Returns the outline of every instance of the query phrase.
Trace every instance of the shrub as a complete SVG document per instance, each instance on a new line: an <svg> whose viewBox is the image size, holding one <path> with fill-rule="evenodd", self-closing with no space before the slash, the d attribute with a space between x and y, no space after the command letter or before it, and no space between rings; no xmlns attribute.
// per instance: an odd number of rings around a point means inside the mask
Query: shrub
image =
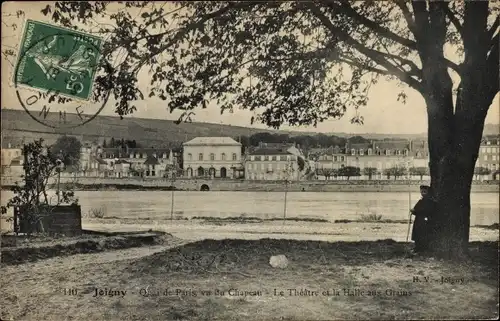
<svg viewBox="0 0 500 321"><path fill-rule="evenodd" d="M93 208L89 210L89 217L92 218L103 218L105 213L103 208Z"/></svg>
<svg viewBox="0 0 500 321"><path fill-rule="evenodd" d="M361 215L361 220L367 222L378 222L382 220L382 215L378 215L375 213L370 213L372 214L365 215Z"/></svg>

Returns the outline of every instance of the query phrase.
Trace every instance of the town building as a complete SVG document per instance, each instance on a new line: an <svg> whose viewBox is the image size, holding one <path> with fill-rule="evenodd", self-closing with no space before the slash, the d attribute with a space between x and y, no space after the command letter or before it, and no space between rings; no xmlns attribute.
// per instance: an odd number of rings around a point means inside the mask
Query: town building
<svg viewBox="0 0 500 321"><path fill-rule="evenodd" d="M18 146L11 143L6 143L2 142L1 154L0 163L0 173L4 182L9 184L14 182L20 180L23 173L23 160L22 149Z"/></svg>
<svg viewBox="0 0 500 321"><path fill-rule="evenodd" d="M175 167L177 160L173 148L132 148L126 147L104 148L100 147L97 151L97 157L105 161L108 165L111 176L118 177L125 177L136 176L146 178L164 178L167 174L167 168Z"/></svg>
<svg viewBox="0 0 500 321"><path fill-rule="evenodd" d="M299 180L301 176L301 170L299 164L299 159L303 160L301 151L293 144L272 144L260 143L258 147L249 148L245 158L245 178L248 180Z"/></svg>
<svg viewBox="0 0 500 321"><path fill-rule="evenodd" d="M484 178L496 180L500 179L499 170L500 172L500 136L489 136L483 138L480 146L478 158L476 162L476 168L486 168L488 173L489 174L481 175Z"/></svg>
<svg viewBox="0 0 500 321"><path fill-rule="evenodd" d="M413 167L413 157L410 152L411 150L411 142L407 140L386 140L382 141L374 141L366 143L347 143L346 148L347 166L360 168L361 174L360 179L368 179L370 175L372 179L380 179L389 178L386 170L397 168L404 168L405 176L407 176L409 168ZM370 172L364 168L377 169Z"/></svg>
<svg viewBox="0 0 500 321"><path fill-rule="evenodd" d="M242 178L244 174L244 169L242 161L241 148L242 144L229 137L197 137L183 144L183 162L184 176L188 178L236 178Z"/></svg>

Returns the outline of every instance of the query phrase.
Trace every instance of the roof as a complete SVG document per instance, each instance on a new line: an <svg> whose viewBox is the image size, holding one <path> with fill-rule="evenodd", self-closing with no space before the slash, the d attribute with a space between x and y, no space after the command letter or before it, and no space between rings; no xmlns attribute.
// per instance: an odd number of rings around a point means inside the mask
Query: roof
<svg viewBox="0 0 500 321"><path fill-rule="evenodd" d="M157 158L151 155L148 155L148 156L144 163L146 165L156 165L160 164Z"/></svg>
<svg viewBox="0 0 500 321"><path fill-rule="evenodd" d="M267 148L258 148L253 150L252 150L247 154L252 155L292 155L292 153L291 153L285 149Z"/></svg>
<svg viewBox="0 0 500 321"><path fill-rule="evenodd" d="M308 155L314 155L318 156L325 155L332 155L338 153L343 153L345 152L345 148L337 145L335 146L331 146L327 148L310 148L308 151Z"/></svg>
<svg viewBox="0 0 500 321"><path fill-rule="evenodd" d="M130 162L123 160L120 159L116 161L115 164L131 164Z"/></svg>
<svg viewBox="0 0 500 321"><path fill-rule="evenodd" d="M241 146L241 143L240 143L229 137L197 137L183 144L185 146L195 145L193 146L200 145L224 145L237 146Z"/></svg>

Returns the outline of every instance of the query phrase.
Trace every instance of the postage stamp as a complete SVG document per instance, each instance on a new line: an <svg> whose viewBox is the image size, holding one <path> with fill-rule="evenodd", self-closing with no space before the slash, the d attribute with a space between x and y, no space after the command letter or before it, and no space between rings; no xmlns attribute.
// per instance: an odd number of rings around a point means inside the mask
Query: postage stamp
<svg viewBox="0 0 500 321"><path fill-rule="evenodd" d="M15 77L16 84L47 91L51 90L56 91L63 95L86 100L90 98L97 66L100 58L103 39L92 35L74 31L38 21L28 20L21 42Z"/></svg>
<svg viewBox="0 0 500 321"><path fill-rule="evenodd" d="M109 92L97 98L93 91L99 69L108 63L103 59L101 49L104 41L101 37L33 20L27 20L19 47L18 57L14 74L14 83L19 101L32 118L50 127L74 127L82 125L94 118L102 110L108 99ZM57 118L57 111L61 115L68 113L76 113L77 117L73 117L73 121L68 122L66 116L62 120L60 116L55 123L47 119L51 107ZM83 104L96 105L101 106L90 116L83 112ZM20 89L29 89L29 95L21 94ZM73 102L70 107L66 102ZM39 110L38 115L33 111Z"/></svg>

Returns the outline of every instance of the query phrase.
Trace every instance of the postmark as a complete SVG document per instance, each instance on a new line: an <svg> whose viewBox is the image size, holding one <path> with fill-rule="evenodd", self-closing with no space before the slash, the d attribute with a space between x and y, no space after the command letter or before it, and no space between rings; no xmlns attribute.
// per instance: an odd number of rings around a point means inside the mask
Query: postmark
<svg viewBox="0 0 500 321"><path fill-rule="evenodd" d="M13 79L17 97L20 103L27 113L36 121L44 125L54 128L68 128L77 127L89 122L100 113L108 101L110 90L111 65L104 58L101 50L103 43L103 39L94 35L72 30L33 20L27 20L20 45ZM95 86L96 82L108 84L104 91L102 86Z"/></svg>

